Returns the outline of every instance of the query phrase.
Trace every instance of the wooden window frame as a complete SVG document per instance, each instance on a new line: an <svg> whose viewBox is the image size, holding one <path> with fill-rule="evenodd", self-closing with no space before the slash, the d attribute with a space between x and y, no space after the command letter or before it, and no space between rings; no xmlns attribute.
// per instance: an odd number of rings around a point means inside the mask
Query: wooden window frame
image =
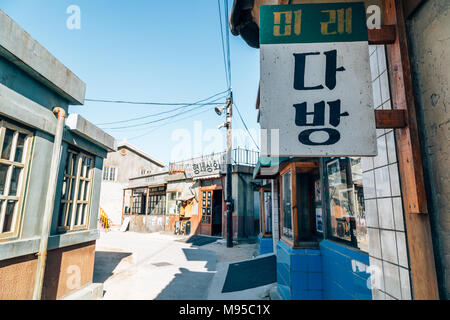
<svg viewBox="0 0 450 320"><path fill-rule="evenodd" d="M32 148L34 138L32 132L0 118L0 164L9 166L6 176L4 194L0 196L0 224L0 241L18 237L20 231L20 227L22 219L25 196L28 183L29 169L30 169ZM9 160L1 159L1 157L6 129L14 131ZM17 202L15 207L11 224L11 230L8 232L2 232L6 211L8 201L13 201ZM22 170L17 189L17 193L16 196L8 196L9 192L12 175L12 170L16 167L21 168ZM26 136L22 158L22 162L15 161L13 157L15 157L17 149L17 142L19 134L25 134Z"/></svg>
<svg viewBox="0 0 450 320"><path fill-rule="evenodd" d="M296 179L297 173L306 172L310 172L310 171L320 167L319 162L299 162L291 161L293 162L285 163L281 164L280 169L280 173L278 178L279 188L280 210L280 239L288 245L293 248L300 247L299 235L298 226L298 214L297 191L297 186ZM284 224L283 191L282 176L289 171L291 172L291 197L292 215L291 219L293 236L292 240L284 236L283 231ZM308 241L308 248L310 245Z"/></svg>
<svg viewBox="0 0 450 320"><path fill-rule="evenodd" d="M84 230L88 228L90 220L91 202L93 187L93 179L95 164L95 157L82 151L78 151L69 147L66 160L67 162L69 155L75 155L75 169L73 165L73 157L70 157L70 173L64 172L64 178L71 182L66 187L65 197L60 200L60 206L65 206L59 221L58 231L62 232ZM82 176L83 164L83 157L91 160L91 164L86 173L87 177ZM79 204L82 209L85 205L84 215L79 215L76 222L75 219ZM87 182L89 184L87 192L87 200L82 200L84 197L85 188L84 187ZM70 223L68 222L70 204L71 206ZM80 190L81 192L81 200L79 200Z"/></svg>

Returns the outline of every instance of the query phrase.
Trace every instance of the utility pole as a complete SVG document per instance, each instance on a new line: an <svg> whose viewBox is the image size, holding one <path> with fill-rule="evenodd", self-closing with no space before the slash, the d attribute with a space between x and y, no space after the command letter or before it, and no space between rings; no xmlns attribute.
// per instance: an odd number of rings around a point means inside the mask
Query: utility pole
<svg viewBox="0 0 450 320"><path fill-rule="evenodd" d="M226 195L227 217L227 247L233 247L233 219L232 215L233 210L232 189L232 125L231 127L232 119L232 113L233 97L232 92L230 87L230 96L227 100L227 112L226 116L227 136L227 160L226 183Z"/></svg>

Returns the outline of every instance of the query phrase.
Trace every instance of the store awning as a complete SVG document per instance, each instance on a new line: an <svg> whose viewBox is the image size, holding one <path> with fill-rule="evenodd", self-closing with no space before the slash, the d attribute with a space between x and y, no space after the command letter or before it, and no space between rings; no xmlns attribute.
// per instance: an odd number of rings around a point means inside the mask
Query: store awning
<svg viewBox="0 0 450 320"><path fill-rule="evenodd" d="M253 172L253 179L271 179L275 177L279 174L279 165L283 162L289 160L289 157L260 157L257 163Z"/></svg>
<svg viewBox="0 0 450 320"><path fill-rule="evenodd" d="M193 198L194 198L194 194L184 194L179 197L175 199L177 200L180 201L187 201Z"/></svg>
<svg viewBox="0 0 450 320"><path fill-rule="evenodd" d="M208 175L193 177L194 182L196 180L212 179L213 178L219 178L222 176L219 174L211 174L213 175Z"/></svg>

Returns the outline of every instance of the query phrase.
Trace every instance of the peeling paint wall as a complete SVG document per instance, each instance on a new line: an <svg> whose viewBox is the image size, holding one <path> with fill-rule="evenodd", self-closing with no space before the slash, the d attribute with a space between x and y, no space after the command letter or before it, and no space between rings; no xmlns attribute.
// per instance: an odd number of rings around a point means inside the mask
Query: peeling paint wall
<svg viewBox="0 0 450 320"><path fill-rule="evenodd" d="M448 299L450 295L450 179L449 175L450 155L449 145L450 135L450 95L449 91L450 77L450 2L446 0L428 0L407 20L410 51L410 55L415 93L415 98L421 138L425 178L427 185L427 195L436 264L441 299Z"/></svg>

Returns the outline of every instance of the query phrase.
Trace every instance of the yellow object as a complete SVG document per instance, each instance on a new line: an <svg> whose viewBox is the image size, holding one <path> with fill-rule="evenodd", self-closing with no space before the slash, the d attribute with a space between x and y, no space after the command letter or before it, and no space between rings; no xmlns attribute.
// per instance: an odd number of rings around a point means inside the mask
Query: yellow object
<svg viewBox="0 0 450 320"><path fill-rule="evenodd" d="M185 209L185 215L183 216L188 217L192 217L192 201L189 201L187 205L186 205L184 209Z"/></svg>
<svg viewBox="0 0 450 320"><path fill-rule="evenodd" d="M99 210L99 221L101 226L104 231L109 231L110 226L109 221L109 219L105 211L100 207Z"/></svg>

